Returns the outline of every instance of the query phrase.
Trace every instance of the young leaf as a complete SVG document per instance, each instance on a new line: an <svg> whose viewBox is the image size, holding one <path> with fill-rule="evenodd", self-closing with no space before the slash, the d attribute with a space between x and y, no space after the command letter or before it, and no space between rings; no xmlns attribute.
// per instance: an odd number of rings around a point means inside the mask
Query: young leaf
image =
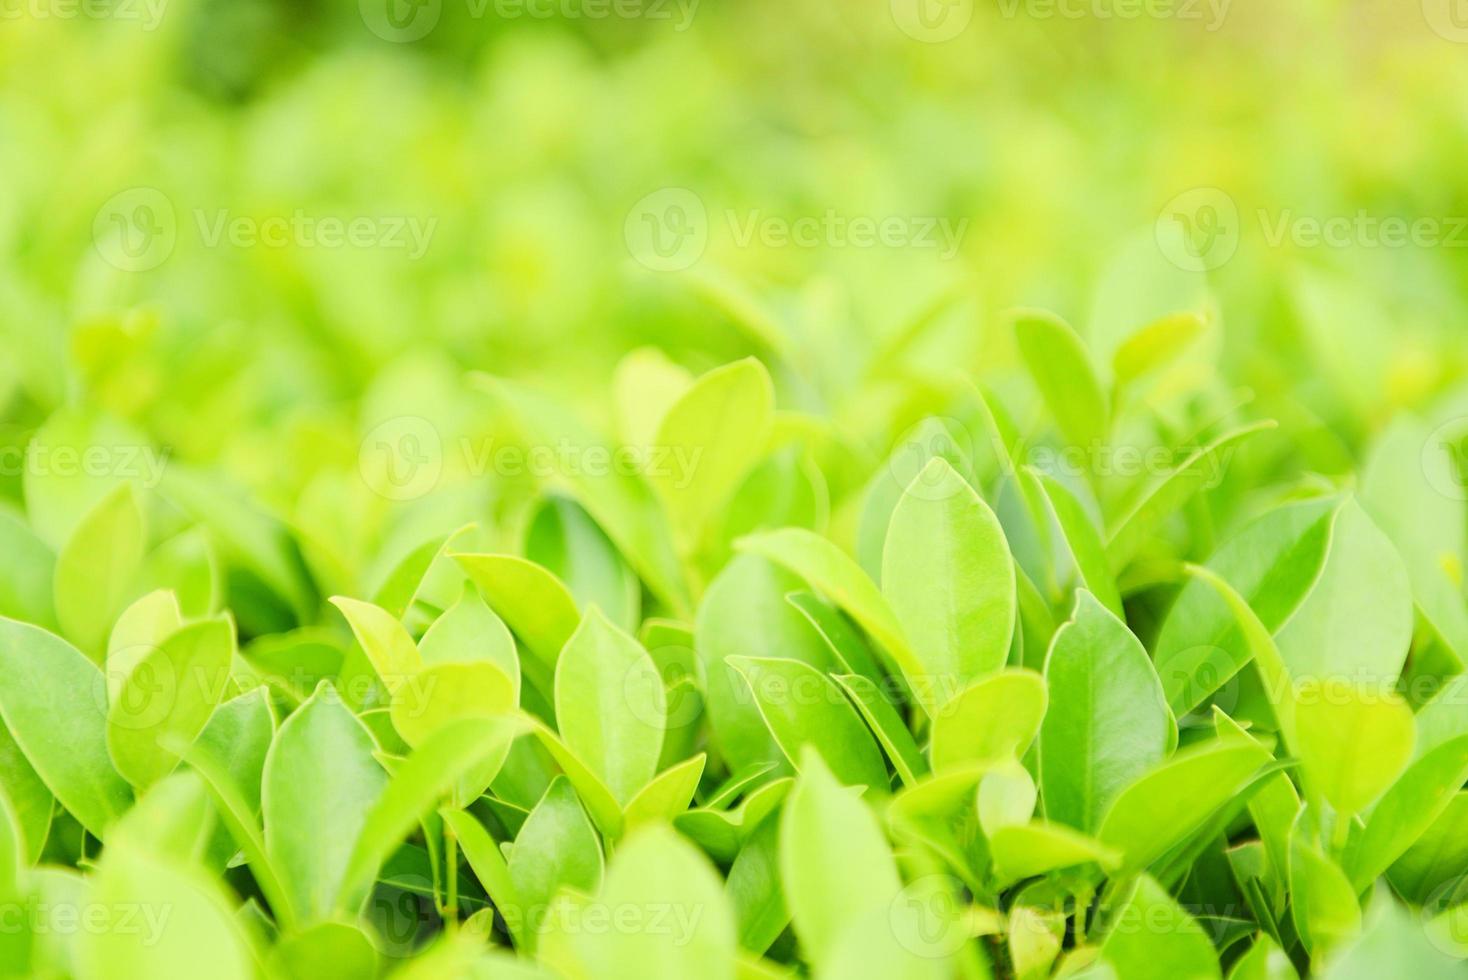
<svg viewBox="0 0 1468 980"><path fill-rule="evenodd" d="M1201 980L1221 976L1217 956L1207 935L1199 924L1152 878L1142 874L1119 910L1101 945L1100 958L1115 970L1117 976L1142 980Z"/></svg>
<svg viewBox="0 0 1468 980"><path fill-rule="evenodd" d="M907 491L892 513L883 558L882 590L921 666L922 675L908 677L921 701L935 708L965 684L997 671L1006 661L1014 629L1017 602L1014 564L1002 529L995 515L945 459L935 457Z"/></svg>
<svg viewBox="0 0 1468 980"><path fill-rule="evenodd" d="M416 645L400 621L373 604L337 595L330 600L343 614L376 673L391 695L422 669L423 661Z"/></svg>
<svg viewBox="0 0 1468 980"><path fill-rule="evenodd" d="M66 636L95 658L99 657L113 620L127 598L143 560L147 537L143 514L129 484L121 484L100 500L81 520L58 555L54 575L54 598L57 620Z"/></svg>
<svg viewBox="0 0 1468 980"><path fill-rule="evenodd" d="M110 704L107 717L107 747L117 771L136 787L144 788L173 770L179 759L161 745L166 738L190 742L199 734L222 699L234 654L233 624L226 618L201 621L181 628L136 662L123 680L117 699Z"/></svg>
<svg viewBox="0 0 1468 980"><path fill-rule="evenodd" d="M1307 790L1320 794L1342 818L1360 813L1379 798L1404 769L1411 757L1415 733L1412 713L1403 700L1390 689L1332 679L1302 681L1294 690L1296 741L1294 748L1299 756Z"/></svg>
<svg viewBox="0 0 1468 980"><path fill-rule="evenodd" d="M885 792L889 782L881 754L862 720L833 681L805 663L789 659L732 657L728 662L740 673L772 734L791 763L796 764L807 746L818 752L831 772L845 785L859 785Z"/></svg>
<svg viewBox="0 0 1468 980"><path fill-rule="evenodd" d="M669 408L659 426L654 445L682 466L655 468L648 476L669 510L674 527L685 541L691 542L765 449L773 419L774 391L767 371L758 360L750 358L712 370L699 378Z"/></svg>
<svg viewBox="0 0 1468 980"><path fill-rule="evenodd" d="M563 777L556 777L518 834L508 860L508 872L518 898L532 917L548 907L556 892L565 886L587 894L595 894L601 885L604 863L600 842L570 783ZM539 931L540 921L527 922L527 934Z"/></svg>
<svg viewBox="0 0 1468 980"><path fill-rule="evenodd" d="M1109 428L1109 405L1082 341L1069 326L1053 315L1038 310L1021 310L1014 316L1014 328L1020 354L1066 440L1086 450L1097 448L1106 441Z"/></svg>
<svg viewBox="0 0 1468 980"><path fill-rule="evenodd" d="M1163 761L1177 737L1158 677L1142 645L1126 626L1087 592L1079 591L1073 618L1056 633L1045 661L1045 680L1050 699L1039 733L1039 772L1045 812L1049 819L1094 832L1106 807L1124 787Z"/></svg>
<svg viewBox="0 0 1468 980"><path fill-rule="evenodd" d="M634 630L640 617L641 583L607 536L580 505L563 497L552 495L544 499L531 517L525 536L525 557L548 570L566 585L579 607L598 605L621 629Z"/></svg>
<svg viewBox="0 0 1468 980"><path fill-rule="evenodd" d="M94 836L101 838L109 824L127 809L133 799L129 785L116 771L107 750L107 705L104 678L97 666L64 640L35 626L0 618L0 659L6 666L0 673L0 717L32 767L63 806Z"/></svg>
<svg viewBox="0 0 1468 980"><path fill-rule="evenodd" d="M934 769L940 771L976 764L991 765L1011 759L1021 759L1039 731L1046 712L1047 692L1044 678L1032 671L1017 669L1002 671L972 683L944 705L934 717L930 751Z"/></svg>
<svg viewBox="0 0 1468 980"><path fill-rule="evenodd" d="M341 702L332 686L325 683L281 725L264 764L261 798L265 847L270 863L281 871L294 908L305 922L320 920L341 907L343 877L370 808L378 801L389 779L374 757L376 745L366 728Z"/></svg>
<svg viewBox="0 0 1468 980"><path fill-rule="evenodd" d="M666 724L666 702L662 679L649 655L632 637L617 629L594 606L569 640L558 661L555 680L555 708L565 745L598 776L620 803L626 803L655 776Z"/></svg>
<svg viewBox="0 0 1468 980"><path fill-rule="evenodd" d="M800 777L785 804L780 819L780 876L796 932L812 961L819 967L833 952L844 926L875 910L889 910L901 890L896 863L874 815L862 801L836 780L817 753L808 747L800 759Z"/></svg>

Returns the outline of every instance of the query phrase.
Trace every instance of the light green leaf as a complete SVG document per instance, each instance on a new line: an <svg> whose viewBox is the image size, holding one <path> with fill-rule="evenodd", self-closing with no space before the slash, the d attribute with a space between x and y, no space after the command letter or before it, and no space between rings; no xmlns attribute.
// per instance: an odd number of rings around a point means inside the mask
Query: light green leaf
<svg viewBox="0 0 1468 980"><path fill-rule="evenodd" d="M976 763L990 765L1010 759L1022 758L1039 731L1046 713L1047 693L1045 679L1033 671L1013 668L985 677L969 685L943 706L934 717L930 749L934 770L941 771Z"/></svg>
<svg viewBox="0 0 1468 980"><path fill-rule="evenodd" d="M563 497L552 495L544 499L531 517L526 532L524 549L526 558L544 567L565 584L579 607L595 605L603 609L614 623L624 630L634 630L641 615L641 583L607 536L579 504Z"/></svg>
<svg viewBox="0 0 1468 980"><path fill-rule="evenodd" d="M162 644L172 634L183 626L183 618L176 595L172 591L158 590L144 595L125 609L117 619L108 641L104 665L109 703L117 701L128 676L139 661Z"/></svg>
<svg viewBox="0 0 1468 980"><path fill-rule="evenodd" d="M786 801L780 819L780 865L782 882L795 929L810 959L818 968L836 952L837 942L845 926L872 912L889 910L902 888L891 850L872 811L848 789L840 784L813 749L807 749L801 758L799 779Z"/></svg>
<svg viewBox="0 0 1468 980"><path fill-rule="evenodd" d="M1221 474L1237 444L1259 433L1277 427L1273 421L1262 421L1229 431L1193 453L1155 483L1125 516L1116 522L1106 546L1107 554L1113 570L1120 570L1133 559L1164 521Z"/></svg>
<svg viewBox="0 0 1468 980"><path fill-rule="evenodd" d="M650 656L633 637L616 628L594 606L565 646L557 664L555 680L555 706L562 740L603 782L619 802L626 803L655 776L666 724L666 698L660 674Z"/></svg>
<svg viewBox="0 0 1468 980"><path fill-rule="evenodd" d="M791 659L731 657L728 662L740 673L773 736L791 763L796 765L806 747L814 748L837 779L848 785L859 785L885 792L889 782L881 754L865 724L834 681L807 664Z"/></svg>
<svg viewBox="0 0 1468 980"><path fill-rule="evenodd" d="M552 782L516 837L506 865L516 894L531 919L526 925L525 934L538 932L541 924L537 919L560 888L569 887L586 894L595 894L601 886L604 864L601 844L569 781L558 776Z"/></svg>
<svg viewBox="0 0 1468 980"><path fill-rule="evenodd" d="M1392 689L1373 684L1357 684L1335 678L1302 680L1294 689L1296 741L1293 747L1299 757L1307 791L1320 794L1343 817L1361 813L1381 796L1403 770L1411 758L1415 734L1412 712Z"/></svg>
<svg viewBox="0 0 1468 980"><path fill-rule="evenodd" d="M887 694L870 679L862 675L835 675L831 678L840 686L876 737L903 783L911 785L930 771L928 762Z"/></svg>
<svg viewBox="0 0 1468 980"><path fill-rule="evenodd" d="M415 643L399 620L373 604L337 595L330 600L343 614L376 673L391 695L423 669L423 660Z"/></svg>
<svg viewBox="0 0 1468 980"><path fill-rule="evenodd" d="M144 518L131 486L123 483L106 495L83 517L59 553L54 570L54 602L57 619L65 635L84 651L98 660L116 615L128 598L143 560L147 535Z"/></svg>
<svg viewBox="0 0 1468 980"><path fill-rule="evenodd" d="M1120 595L1110 568L1101 536L1081 502L1069 488L1048 474L1035 472L1034 476L1038 481L1044 493L1052 515L1062 532L1080 578L1080 584L1094 595L1111 612L1120 619L1125 615Z"/></svg>
<svg viewBox="0 0 1468 980"><path fill-rule="evenodd" d="M921 702L935 709L961 687L1004 666L1014 631L1017 602L1014 563L997 517L946 460L936 457L906 491L892 515L883 556L883 591L923 672L907 676Z"/></svg>
<svg viewBox="0 0 1468 980"><path fill-rule="evenodd" d="M1468 735L1464 735L1436 747L1410 764L1368 814L1362 834L1352 839L1342 863L1357 891L1363 891L1382 874L1427 831L1447 808L1468 779Z"/></svg>
<svg viewBox="0 0 1468 980"><path fill-rule="evenodd" d="M1103 843L1124 853L1126 870L1142 870L1205 824L1219 810L1227 805L1271 758L1267 750L1256 744L1217 741L1200 744L1181 751L1157 768L1144 774L1120 791L1102 817L1096 837Z"/></svg>
<svg viewBox="0 0 1468 980"><path fill-rule="evenodd" d="M1107 806L1124 787L1162 762L1177 738L1159 679L1141 643L1128 628L1088 592L1078 591L1074 616L1055 635L1045 661L1045 682L1050 696L1039 736L1039 772L1045 812L1050 819L1093 832Z"/></svg>
<svg viewBox="0 0 1468 980"><path fill-rule="evenodd" d="M1036 310L1019 310L1014 315L1014 328L1020 354L1044 400L1066 440L1088 451L1098 448L1106 441L1109 428L1109 404L1082 341L1068 325L1051 314Z"/></svg>
<svg viewBox="0 0 1468 980"><path fill-rule="evenodd" d="M1064 868L1095 862L1104 868L1112 868L1120 864L1121 854L1091 837L1060 824L1034 822L999 827L990 834L989 842L995 880L1003 885Z"/></svg>
<svg viewBox="0 0 1468 980"><path fill-rule="evenodd" d="M455 554L454 558L481 591L494 611L500 616L541 666L535 675L547 680L552 676L560 653L582 619L572 595L562 582L541 566L516 556L487 554ZM526 661L526 672L532 669Z"/></svg>
<svg viewBox="0 0 1468 980"><path fill-rule="evenodd" d="M922 662L915 656L894 613L880 591L852 560L833 543L817 534L803 529L786 528L752 535L735 542L737 550L763 556L800 576L847 612L886 652L894 664L907 677L922 676Z"/></svg>
<svg viewBox="0 0 1468 980"><path fill-rule="evenodd" d="M673 766L661 773L640 790L626 806L624 815L625 827L629 831L641 825L651 823L667 823L686 810L692 801L706 764L707 756L701 753Z"/></svg>
<svg viewBox="0 0 1468 980"><path fill-rule="evenodd" d="M1221 976L1217 955L1204 930L1154 879L1142 874L1119 910L1101 945L1100 958L1127 980L1202 980Z"/></svg>
<svg viewBox="0 0 1468 980"><path fill-rule="evenodd" d="M199 975L201 964L208 964L208 975L226 980L247 980L256 976L253 952L230 907L229 900L217 883L191 868L181 866L134 843L123 840L110 843L85 891L85 908L107 910L108 922L84 929L79 938L79 975L86 980L130 980L141 976L163 980L188 980Z"/></svg>
<svg viewBox="0 0 1468 980"><path fill-rule="evenodd" d="M742 848L730 868L725 887L738 926L740 947L752 953L761 954L765 952L789 924L790 914L785 902L779 869L779 821L770 817L762 822Z"/></svg>
<svg viewBox="0 0 1468 980"><path fill-rule="evenodd" d="M767 371L757 359L749 358L704 373L669 407L659 426L653 444L673 465L649 468L649 479L668 509L674 527L685 543L691 543L767 447L774 414L774 390Z"/></svg>
<svg viewBox="0 0 1468 980"><path fill-rule="evenodd" d="M118 772L136 787L146 787L171 771L177 764L177 755L162 747L164 740L177 739L189 743L201 732L223 697L234 653L233 625L226 617L194 623L177 630L133 665L120 686L117 699L109 705L106 736L108 751Z"/></svg>
<svg viewBox="0 0 1468 980"><path fill-rule="evenodd" d="M32 767L63 806L96 837L102 837L108 825L131 805L131 788L117 772L107 751L107 704L104 677L94 663L61 638L35 626L0 618L0 660L6 667L0 671L0 716Z"/></svg>
<svg viewBox="0 0 1468 980"><path fill-rule="evenodd" d="M1303 821L1298 822L1292 842L1289 878L1293 919L1302 943L1310 951L1312 962L1318 965L1332 952L1357 935L1361 927L1361 913L1355 893L1344 872L1316 848L1307 842L1302 831Z"/></svg>
<svg viewBox="0 0 1468 980"><path fill-rule="evenodd" d="M577 955L588 976L603 980L679 980L694 976L716 980L733 980L736 943L734 919L716 870L703 855L669 829L652 826L631 835L613 857L602 893L582 914L619 924L615 929L582 929L572 937Z"/></svg>
<svg viewBox="0 0 1468 980"><path fill-rule="evenodd" d="M280 726L265 762L262 785L265 847L270 863L281 872L293 905L304 922L320 920L343 906L342 879L370 809L378 802L389 779L374 757L377 746L366 728L341 702L334 689L325 683Z"/></svg>

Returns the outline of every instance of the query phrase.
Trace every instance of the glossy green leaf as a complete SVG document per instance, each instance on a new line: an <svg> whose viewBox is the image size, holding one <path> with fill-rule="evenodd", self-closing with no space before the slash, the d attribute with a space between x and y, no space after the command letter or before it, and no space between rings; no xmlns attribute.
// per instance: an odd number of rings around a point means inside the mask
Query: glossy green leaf
<svg viewBox="0 0 1468 980"><path fill-rule="evenodd" d="M1339 814L1359 814L1378 799L1402 772L1411 758L1415 735L1412 713L1400 696L1386 687L1330 679L1302 681L1295 689L1296 751L1300 758L1307 789L1319 793Z"/></svg>
<svg viewBox="0 0 1468 980"><path fill-rule="evenodd" d="M594 607L567 643L557 663L555 686L556 712L564 742L603 782L620 803L630 800L656 773L666 722L666 700L662 680L652 659L636 640L615 627Z"/></svg>
<svg viewBox="0 0 1468 980"><path fill-rule="evenodd" d="M99 657L115 617L129 597L143 560L147 535L144 517L131 486L124 484L107 494L84 516L58 554L54 572L54 608L63 633L84 651Z"/></svg>
<svg viewBox="0 0 1468 980"><path fill-rule="evenodd" d="M1109 405L1082 341L1068 325L1053 315L1037 310L1024 310L1014 314L1014 328L1020 354L1047 406L1067 440L1089 451L1106 442L1109 426Z"/></svg>
<svg viewBox="0 0 1468 980"><path fill-rule="evenodd" d="M1005 760L1022 758L1039 731L1047 708L1046 680L1034 671L1013 669L987 676L971 684L946 703L933 718L930 752L934 769L940 771L970 764L995 764Z"/></svg>
<svg viewBox="0 0 1468 980"><path fill-rule="evenodd" d="M565 498L550 495L542 502L529 521L525 539L525 557L547 569L566 585L579 607L598 606L622 629L635 630L640 614L641 583L604 533L581 506Z"/></svg>
<svg viewBox="0 0 1468 980"><path fill-rule="evenodd" d="M1185 911L1150 877L1142 875L1120 907L1101 945L1100 958L1116 971L1117 976L1142 980L1202 980L1221 976L1217 956L1207 935L1197 921Z"/></svg>
<svg viewBox="0 0 1468 980"><path fill-rule="evenodd" d="M838 780L847 785L858 785L885 791L889 782L881 754L868 729L835 682L807 664L791 659L732 657L729 662L745 680L750 694L780 748L797 768L805 748L815 749Z"/></svg>
<svg viewBox="0 0 1468 980"><path fill-rule="evenodd" d="M1078 592L1074 617L1056 633L1045 661L1045 683L1050 697L1039 733L1039 766L1045 813L1050 819L1084 830L1095 831L1106 808L1123 788L1164 760L1177 736L1160 681L1139 639L1087 591Z"/></svg>
<svg viewBox="0 0 1468 980"><path fill-rule="evenodd" d="M128 784L117 772L107 751L107 703L104 676L91 661L64 640L35 626L0 618L0 659L6 666L0 673L0 717L30 764L62 806L95 836L101 837L107 826L131 804L132 795Z"/></svg>
<svg viewBox="0 0 1468 980"><path fill-rule="evenodd" d="M541 916L560 887L569 887L587 894L595 894L601 885L604 861L600 842L570 783L562 776L554 780L521 829L510 852L507 868L517 896L531 917L527 924L529 931L538 931Z"/></svg>

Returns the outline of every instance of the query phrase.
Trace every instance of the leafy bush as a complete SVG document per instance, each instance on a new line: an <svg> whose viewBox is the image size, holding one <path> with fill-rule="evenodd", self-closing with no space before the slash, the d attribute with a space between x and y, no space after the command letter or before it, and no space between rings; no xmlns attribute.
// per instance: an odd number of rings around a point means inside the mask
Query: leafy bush
<svg viewBox="0 0 1468 980"><path fill-rule="evenodd" d="M516 5L403 4L397 21L317 2L82 5L81 23L32 15L69 6L33 0L0 39L0 657L0 973L44 977L948 978L1458 978L1468 955L1468 360L1461 334L1468 293L1452 240L1463 122L1443 92L1464 91L1468 67L1443 25L1383 30L1371 1L1229 15L1222 25L1047 21L1043 3L954 4L975 26L939 39L899 1L870 16L816 3L668 6L692 24L594 22L577 3L516 23ZM1416 214L1411 247L1390 246L1381 216ZM1322 48L1372 54L1301 65L1295 34ZM393 34L426 9L443 19L416 41Z"/></svg>

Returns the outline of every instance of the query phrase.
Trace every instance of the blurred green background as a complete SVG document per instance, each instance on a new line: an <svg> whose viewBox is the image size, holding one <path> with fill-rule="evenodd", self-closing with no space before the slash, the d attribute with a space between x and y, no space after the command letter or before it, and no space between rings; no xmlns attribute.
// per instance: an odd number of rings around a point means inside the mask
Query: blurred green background
<svg viewBox="0 0 1468 980"><path fill-rule="evenodd" d="M914 420L943 408L959 375L978 379L1023 421L1034 398L1019 375L1003 312L1019 304L1053 309L1077 327L1101 364L1137 327L1179 310L1207 316L1208 337L1146 396L1150 413L1195 433L1228 405L1283 421L1253 473L1342 477L1393 412L1452 404L1468 358L1468 155L1468 15L1448 0L1052 0L743 0L377 0L329 4L303 0L5 0L0 36L0 376L5 445L21 446L60 409L85 433L126 432L246 490L296 532L321 591L353 591L352 575L466 520L502 521L517 493L508 481L476 481L450 458L426 498L390 500L360 478L379 426L405 416L430 420L443 448L465 433L496 439L500 423L469 371L526 380L610 430L616 365L627 352L650 345L693 372L752 353L772 368L782 409L817 420L836 536L849 539L864 476ZM8 468L0 494L19 503L22 477Z"/></svg>

